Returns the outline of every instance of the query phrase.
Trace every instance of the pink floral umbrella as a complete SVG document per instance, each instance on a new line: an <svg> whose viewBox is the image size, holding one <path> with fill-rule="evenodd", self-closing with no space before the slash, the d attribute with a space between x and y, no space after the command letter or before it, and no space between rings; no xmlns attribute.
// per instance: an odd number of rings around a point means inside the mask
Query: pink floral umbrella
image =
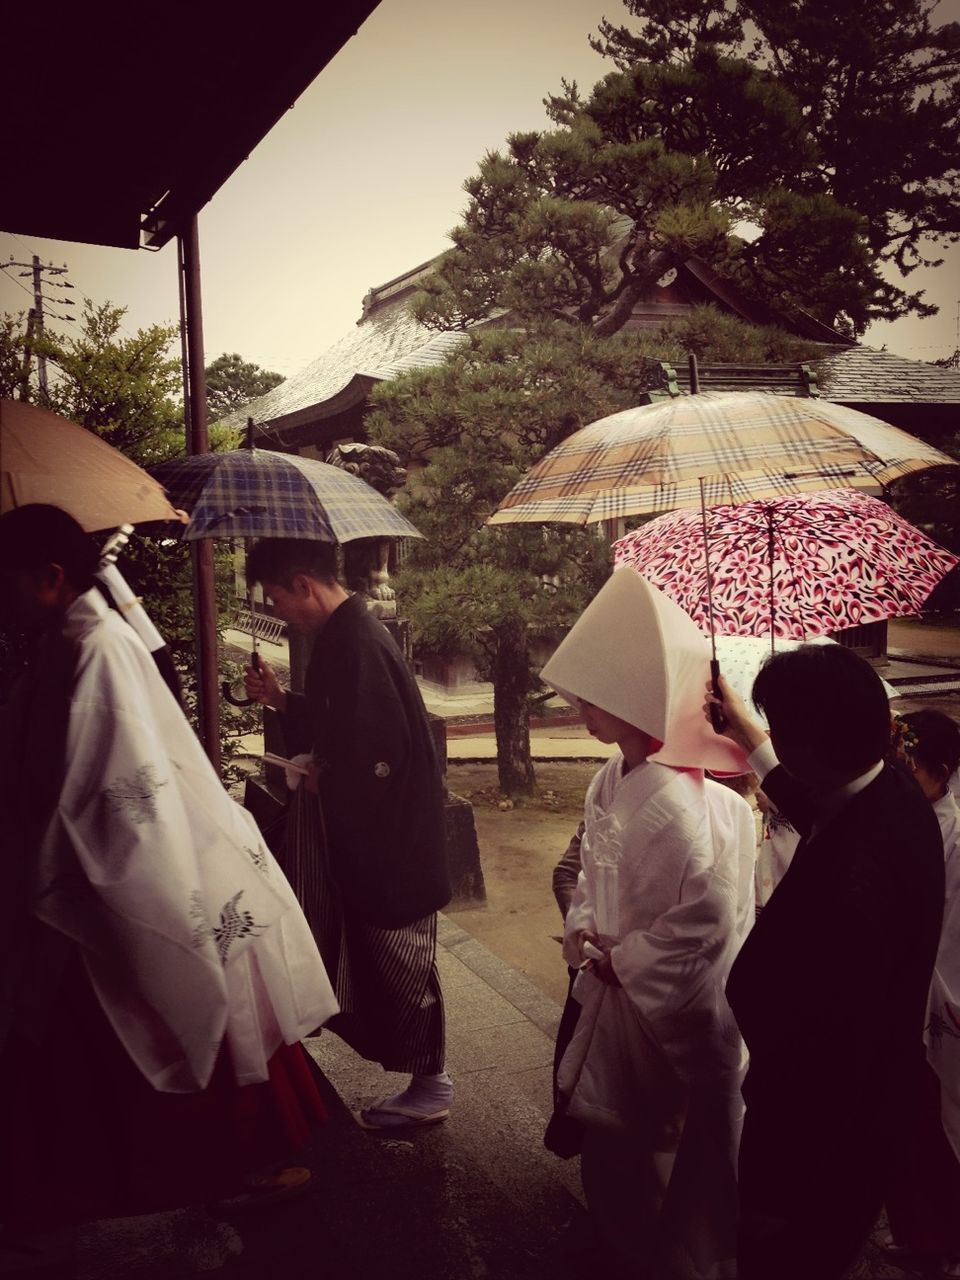
<svg viewBox="0 0 960 1280"><path fill-rule="evenodd" d="M614 543L616 564L630 564L667 594L710 634L766 637L798 640L882 619L919 612L931 591L958 560L877 499L849 490L833 490L710 508L704 513L680 509L651 521ZM709 579L704 544L705 528L709 555Z"/></svg>

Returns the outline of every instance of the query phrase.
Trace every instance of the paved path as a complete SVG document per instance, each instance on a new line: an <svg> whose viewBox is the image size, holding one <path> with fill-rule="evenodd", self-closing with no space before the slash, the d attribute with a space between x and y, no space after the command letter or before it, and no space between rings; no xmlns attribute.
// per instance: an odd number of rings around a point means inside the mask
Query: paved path
<svg viewBox="0 0 960 1280"><path fill-rule="evenodd" d="M549 1111L553 1041L561 1009L524 978L445 917L441 917L438 950L448 1016L448 1064L458 1088L454 1110L447 1124L413 1134L384 1138L365 1133L352 1113L394 1089L402 1080L361 1059L332 1034L307 1041L307 1048L323 1073L322 1087L330 1115L306 1155L315 1175L310 1191L299 1198L242 1216L197 1207L159 1215L96 1223L83 1229L76 1280L180 1280L214 1274L238 1280L553 1280L580 1280L599 1273L615 1279L591 1231L581 1197L577 1160L562 1162L543 1150L541 1136ZM886 1263L873 1240L851 1275L858 1280L902 1280L918 1274ZM82 1052L82 1046L64 1046L66 1068L70 1051Z"/></svg>
<svg viewBox="0 0 960 1280"><path fill-rule="evenodd" d="M541 1137L549 1112L552 1052L560 1010L524 977L504 964L447 918L441 916L439 958L447 1006L449 1067L458 1092L450 1122L432 1129L384 1139L364 1132L352 1112L399 1088L403 1077L388 1075L329 1034L306 1042L324 1077L324 1093L330 1116L307 1155L315 1176L310 1193L287 1203L237 1217L196 1207L166 1214L93 1224L83 1231L78 1280L176 1280L217 1271L253 1280L486 1280L581 1280L596 1252L580 1197L577 1161L562 1162L543 1150Z"/></svg>

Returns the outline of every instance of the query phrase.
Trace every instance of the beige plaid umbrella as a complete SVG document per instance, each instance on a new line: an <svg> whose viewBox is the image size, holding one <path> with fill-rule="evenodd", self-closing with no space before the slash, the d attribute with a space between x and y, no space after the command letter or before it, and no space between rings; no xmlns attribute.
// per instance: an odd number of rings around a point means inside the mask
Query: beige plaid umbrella
<svg viewBox="0 0 960 1280"><path fill-rule="evenodd" d="M554 448L516 484L488 523L563 522L583 525L632 515L661 513L684 507L725 505L831 487L876 489L913 471L954 464L953 459L912 436L868 415L817 398L777 396L769 393L706 393L626 410L591 423Z"/></svg>

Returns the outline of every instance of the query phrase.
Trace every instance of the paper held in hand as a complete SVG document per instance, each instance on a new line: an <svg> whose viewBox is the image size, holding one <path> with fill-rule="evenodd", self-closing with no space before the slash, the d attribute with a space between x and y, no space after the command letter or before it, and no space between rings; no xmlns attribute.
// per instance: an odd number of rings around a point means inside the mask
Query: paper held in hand
<svg viewBox="0 0 960 1280"><path fill-rule="evenodd" d="M309 772L308 768L276 754L269 752L264 752L261 758L265 764L276 765L302 775L307 776Z"/></svg>

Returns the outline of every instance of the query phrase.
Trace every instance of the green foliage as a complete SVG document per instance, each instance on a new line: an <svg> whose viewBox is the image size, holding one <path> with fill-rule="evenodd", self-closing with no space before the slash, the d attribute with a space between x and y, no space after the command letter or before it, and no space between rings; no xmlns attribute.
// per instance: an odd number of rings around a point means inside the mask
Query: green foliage
<svg viewBox="0 0 960 1280"><path fill-rule="evenodd" d="M24 325L24 312L16 314L5 314L0 317L0 398L24 398L24 385L28 376L26 333Z"/></svg>
<svg viewBox="0 0 960 1280"><path fill-rule="evenodd" d="M798 338L775 326L754 325L711 305L699 305L690 308L685 314L635 335L636 346L644 355L678 365L685 362L688 353L705 362L744 364L795 363L816 359L822 356L822 348L817 344Z"/></svg>
<svg viewBox="0 0 960 1280"><path fill-rule="evenodd" d="M411 543L397 584L404 612L413 620L418 650L445 658L468 652L484 678L493 679L501 787L508 792L528 791L534 782L529 762L528 695L539 686L531 666L530 637L556 637L573 622L609 573L610 549L596 530L555 524L487 527L485 520L529 467L569 434L596 419L639 403L648 387L660 384L656 360L684 357L691 348L706 359L801 359L813 351L777 329L762 330L705 306L659 331L598 337L587 328L542 320L525 329L487 328L471 332L440 367L412 371L375 388L366 427L372 441L395 449L413 472L401 504L426 539Z"/></svg>
<svg viewBox="0 0 960 1280"><path fill-rule="evenodd" d="M255 363L243 360L238 353L224 354L218 357L206 367L207 406L209 422L216 423L279 385L284 379L281 374L263 369Z"/></svg>
<svg viewBox="0 0 960 1280"><path fill-rule="evenodd" d="M414 475L404 499L406 512L425 535L425 542L411 543L399 584L404 611L412 618L419 648L443 656L469 651L483 676L495 680L495 716L508 718L521 746L509 746L498 725L498 759L502 789L511 793L532 788L526 698L535 683L529 661L529 636L570 624L607 570L608 551L592 532L566 527L487 527L483 523L521 473L549 447L580 426L635 399L645 385L639 362L582 330L541 324L529 332L491 329L469 335L441 367L413 372L376 387L367 427L371 440L396 450L409 465L430 457L429 464ZM620 373L620 386L610 377L613 367Z"/></svg>
<svg viewBox="0 0 960 1280"><path fill-rule="evenodd" d="M92 430L139 465L149 466L175 455L183 445L182 411L176 400L182 385L179 361L169 353L178 332L174 326L153 325L129 337L123 330L124 309L110 304L96 305L86 298L78 333L62 339L48 332L37 345L52 369L45 405L63 416Z"/></svg>
<svg viewBox="0 0 960 1280"><path fill-rule="evenodd" d="M123 325L125 309L108 304L96 305L87 299L77 334L62 338L49 332L34 343L35 351L44 353L48 367L48 393L43 397L33 377L22 383L22 363L27 341L22 315L0 318L0 387L5 395L26 390L26 397L93 431L141 466L148 467L184 452L181 367L174 346L178 328L156 325L129 335ZM180 541L176 530L158 529L148 537L135 532L117 564L168 644L181 678L186 709L195 721L196 693L195 648L196 619L193 602L189 545ZM226 544L217 544L217 587L221 621L232 602L232 564ZM223 756L228 763L236 753L236 734L253 731L254 715L232 716L222 723ZM0 666L14 667L23 662L23 648L8 638L0 660ZM237 432L222 428L211 430L211 447L234 447L239 441ZM237 772L227 764L226 777Z"/></svg>
<svg viewBox="0 0 960 1280"><path fill-rule="evenodd" d="M626 9L641 22L639 31L604 20L593 45L628 73L639 63L684 70L695 65L704 50L731 56L775 77L780 90L792 96L802 112L809 141L791 189L806 196L826 196L862 217L862 238L870 257L892 263L905 276L919 265L931 265L928 247L956 240L960 227L957 196L960 192L960 23L933 24L938 0L877 0L867 6L830 0L650 0L625 0ZM869 318L894 318L907 313L932 314L932 309L917 295L886 283L868 300ZM858 317L843 307L859 330Z"/></svg>
<svg viewBox="0 0 960 1280"><path fill-rule="evenodd" d="M923 243L956 239L960 229L960 128L957 74L960 67L960 24L929 28L930 0L880 0L871 6L837 5L830 0L626 0L628 10L642 20L639 34L605 21L594 44L618 65L584 97L569 83L545 102L556 129L512 135L503 151L488 152L464 187L470 199L450 250L424 285L414 311L423 322L437 328L463 328L500 310L521 319L543 314L589 325L602 336L617 332L664 271L695 255L787 320L801 310L854 336L874 320L933 313L927 302L886 280L883 267L891 262L904 274L925 262Z"/></svg>

